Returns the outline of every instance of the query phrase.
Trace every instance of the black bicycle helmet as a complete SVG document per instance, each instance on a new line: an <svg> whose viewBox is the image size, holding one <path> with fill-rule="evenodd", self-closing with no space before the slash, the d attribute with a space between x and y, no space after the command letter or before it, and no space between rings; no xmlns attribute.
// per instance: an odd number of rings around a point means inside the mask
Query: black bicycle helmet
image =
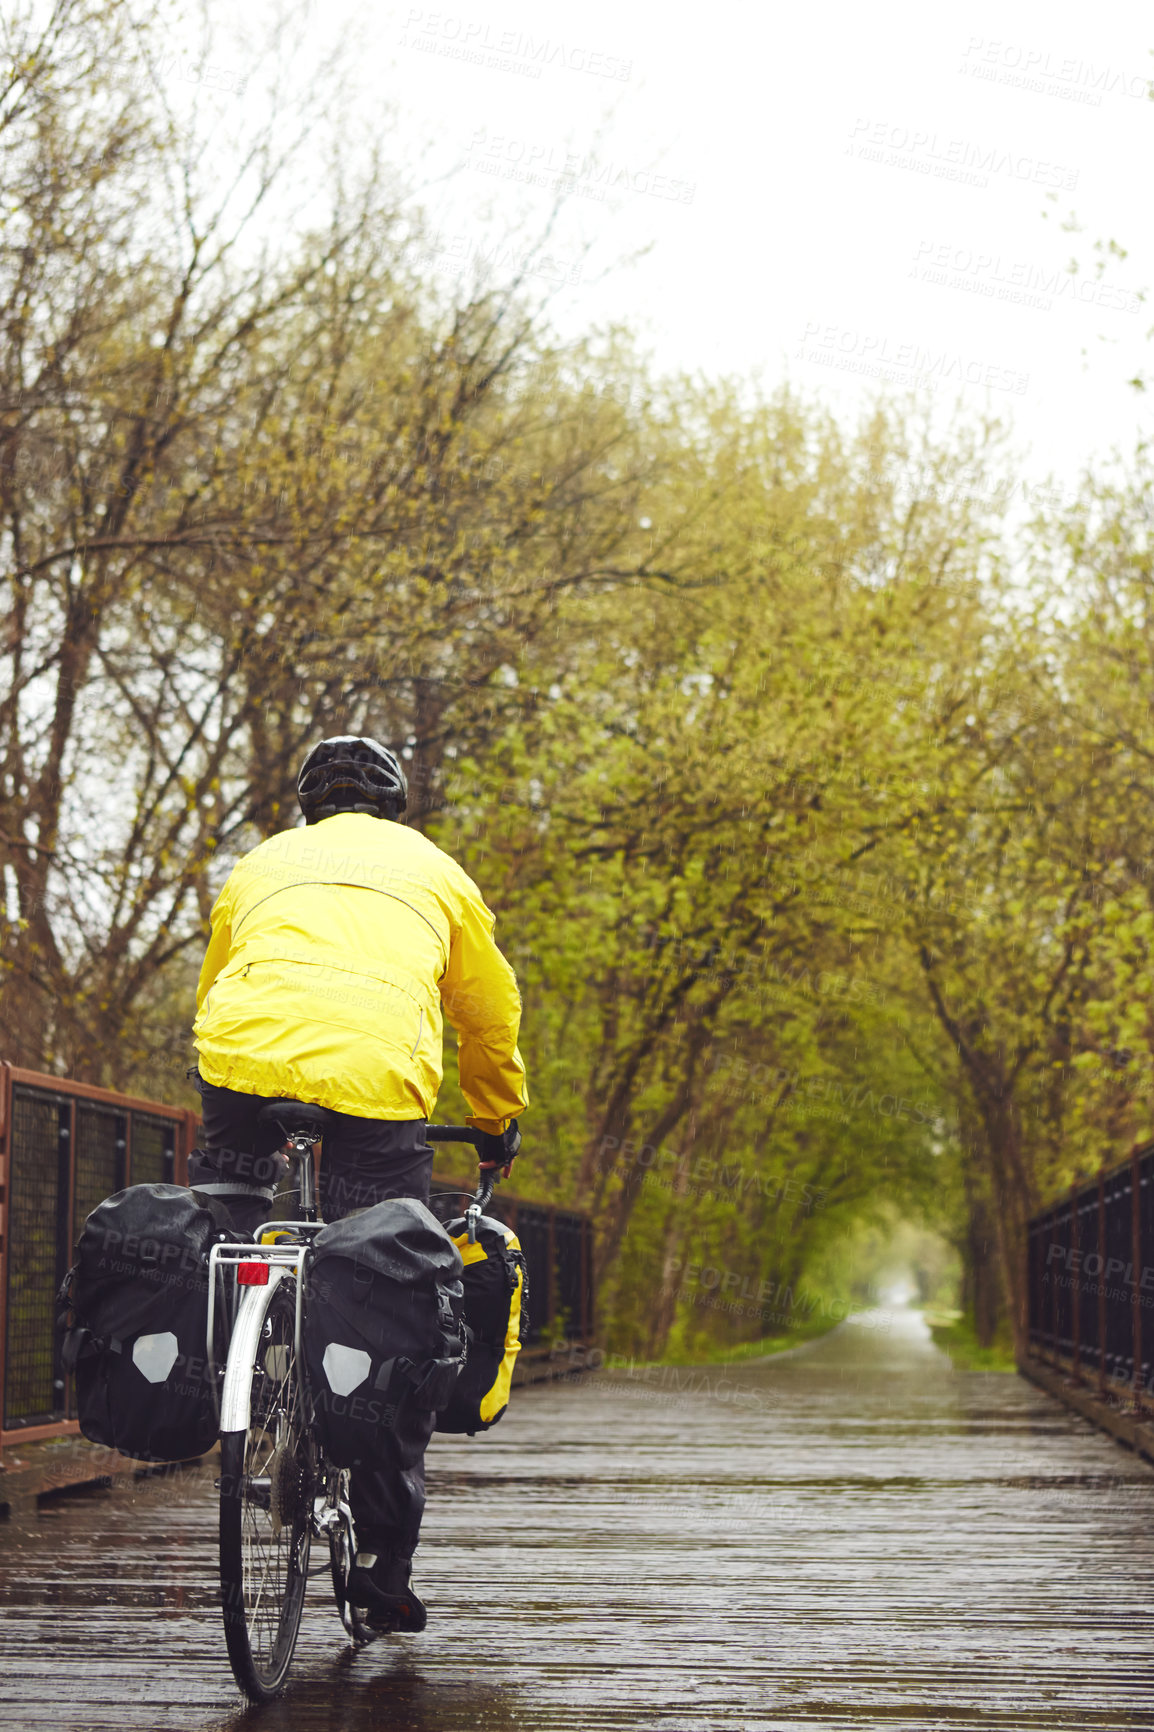
<svg viewBox="0 0 1154 1732"><path fill-rule="evenodd" d="M338 812L362 812L396 820L407 806L407 781L399 760L393 752L370 738L355 736L336 736L321 741L310 750L301 768L297 784L298 802L309 825Z"/></svg>

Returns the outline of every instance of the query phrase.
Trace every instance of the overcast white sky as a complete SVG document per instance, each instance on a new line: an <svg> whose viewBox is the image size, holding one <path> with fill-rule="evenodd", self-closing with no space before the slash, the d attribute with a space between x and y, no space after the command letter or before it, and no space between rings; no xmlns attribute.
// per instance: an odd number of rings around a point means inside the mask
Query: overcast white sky
<svg viewBox="0 0 1154 1732"><path fill-rule="evenodd" d="M961 399L1011 414L1032 474L1072 480L1084 464L1153 431L1154 406L1125 383L1153 361L1154 301L1136 297L1154 278L1149 192L1154 151L1154 9L1125 0L1099 5L758 5L732 0L670 5L468 0L459 8L405 3L358 12L350 0L336 0L311 14L320 40L354 23L360 75L385 108L398 107L398 147L425 166L425 202L440 229L438 267L451 274L471 255L500 244L522 211L543 221L566 170L577 181L546 269L568 278L555 312L566 331L623 318L637 328L661 365L790 380L846 411L877 389L877 377L932 389L945 414ZM1095 279L1092 242L1111 237L1130 250ZM641 261L606 273L605 266L648 245ZM1073 283L1064 270L1073 255L1084 263ZM1062 232L1074 212L1083 232Z"/></svg>

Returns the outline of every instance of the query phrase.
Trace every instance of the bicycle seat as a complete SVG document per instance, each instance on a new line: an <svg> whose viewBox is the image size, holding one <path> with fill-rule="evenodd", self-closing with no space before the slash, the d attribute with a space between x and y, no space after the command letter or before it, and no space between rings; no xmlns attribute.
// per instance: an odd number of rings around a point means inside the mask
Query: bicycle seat
<svg viewBox="0 0 1154 1732"><path fill-rule="evenodd" d="M318 1106L287 1099L269 1101L258 1113L258 1123L264 1126L274 1125L281 1130L287 1139L306 1135L314 1142L321 1140L332 1123L332 1116L328 1110Z"/></svg>

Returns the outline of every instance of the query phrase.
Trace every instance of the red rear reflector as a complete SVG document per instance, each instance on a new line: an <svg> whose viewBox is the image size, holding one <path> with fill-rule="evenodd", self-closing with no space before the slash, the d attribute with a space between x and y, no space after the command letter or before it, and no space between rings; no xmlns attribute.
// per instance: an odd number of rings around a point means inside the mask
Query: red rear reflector
<svg viewBox="0 0 1154 1732"><path fill-rule="evenodd" d="M263 1260L240 1262L237 1267L237 1279L239 1284L246 1285L263 1285L268 1284L269 1276L269 1264Z"/></svg>

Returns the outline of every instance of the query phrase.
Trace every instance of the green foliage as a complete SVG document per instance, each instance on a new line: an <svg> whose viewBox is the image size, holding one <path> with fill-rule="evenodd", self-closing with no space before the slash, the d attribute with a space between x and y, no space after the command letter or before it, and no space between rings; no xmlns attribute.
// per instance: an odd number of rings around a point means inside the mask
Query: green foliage
<svg viewBox="0 0 1154 1732"><path fill-rule="evenodd" d="M956 1370L967 1372L976 1371L1006 1373L1016 1372L1017 1365L1008 1328L1003 1330L994 1344L984 1345L979 1342L973 1319L955 1310L927 1310L924 1314L935 1345L948 1355Z"/></svg>
<svg viewBox="0 0 1154 1732"><path fill-rule="evenodd" d="M192 982L214 892L237 853L294 818L293 776L319 732L376 731L405 750L412 775L411 820L462 860L485 890L522 985L531 1094L519 1190L595 1211L597 1289L606 1346L636 1357L727 1352L817 1328L900 1264L916 1272L923 1300L960 1296L984 1344L1022 1326L1019 1243L1038 1202L1148 1132L1154 1057L1154 823L1151 800L1154 595L1146 459L1007 544L1004 511L1014 481L996 424L929 426L917 402L882 403L852 430L787 391L757 401L744 383L653 377L621 332L562 344L529 294L530 275L438 288L399 177L374 160L359 179L312 173L308 220L293 217L294 177L327 99L340 126L339 90L316 79L310 110L255 107L228 197L204 171L200 110L175 114L158 93L158 21L110 0L63 0L44 36L18 8L0 114L0 529L5 583L0 739L0 841L7 899L0 934L0 1035L5 1059L181 1099ZM465 1110L449 1080L441 1113Z"/></svg>

